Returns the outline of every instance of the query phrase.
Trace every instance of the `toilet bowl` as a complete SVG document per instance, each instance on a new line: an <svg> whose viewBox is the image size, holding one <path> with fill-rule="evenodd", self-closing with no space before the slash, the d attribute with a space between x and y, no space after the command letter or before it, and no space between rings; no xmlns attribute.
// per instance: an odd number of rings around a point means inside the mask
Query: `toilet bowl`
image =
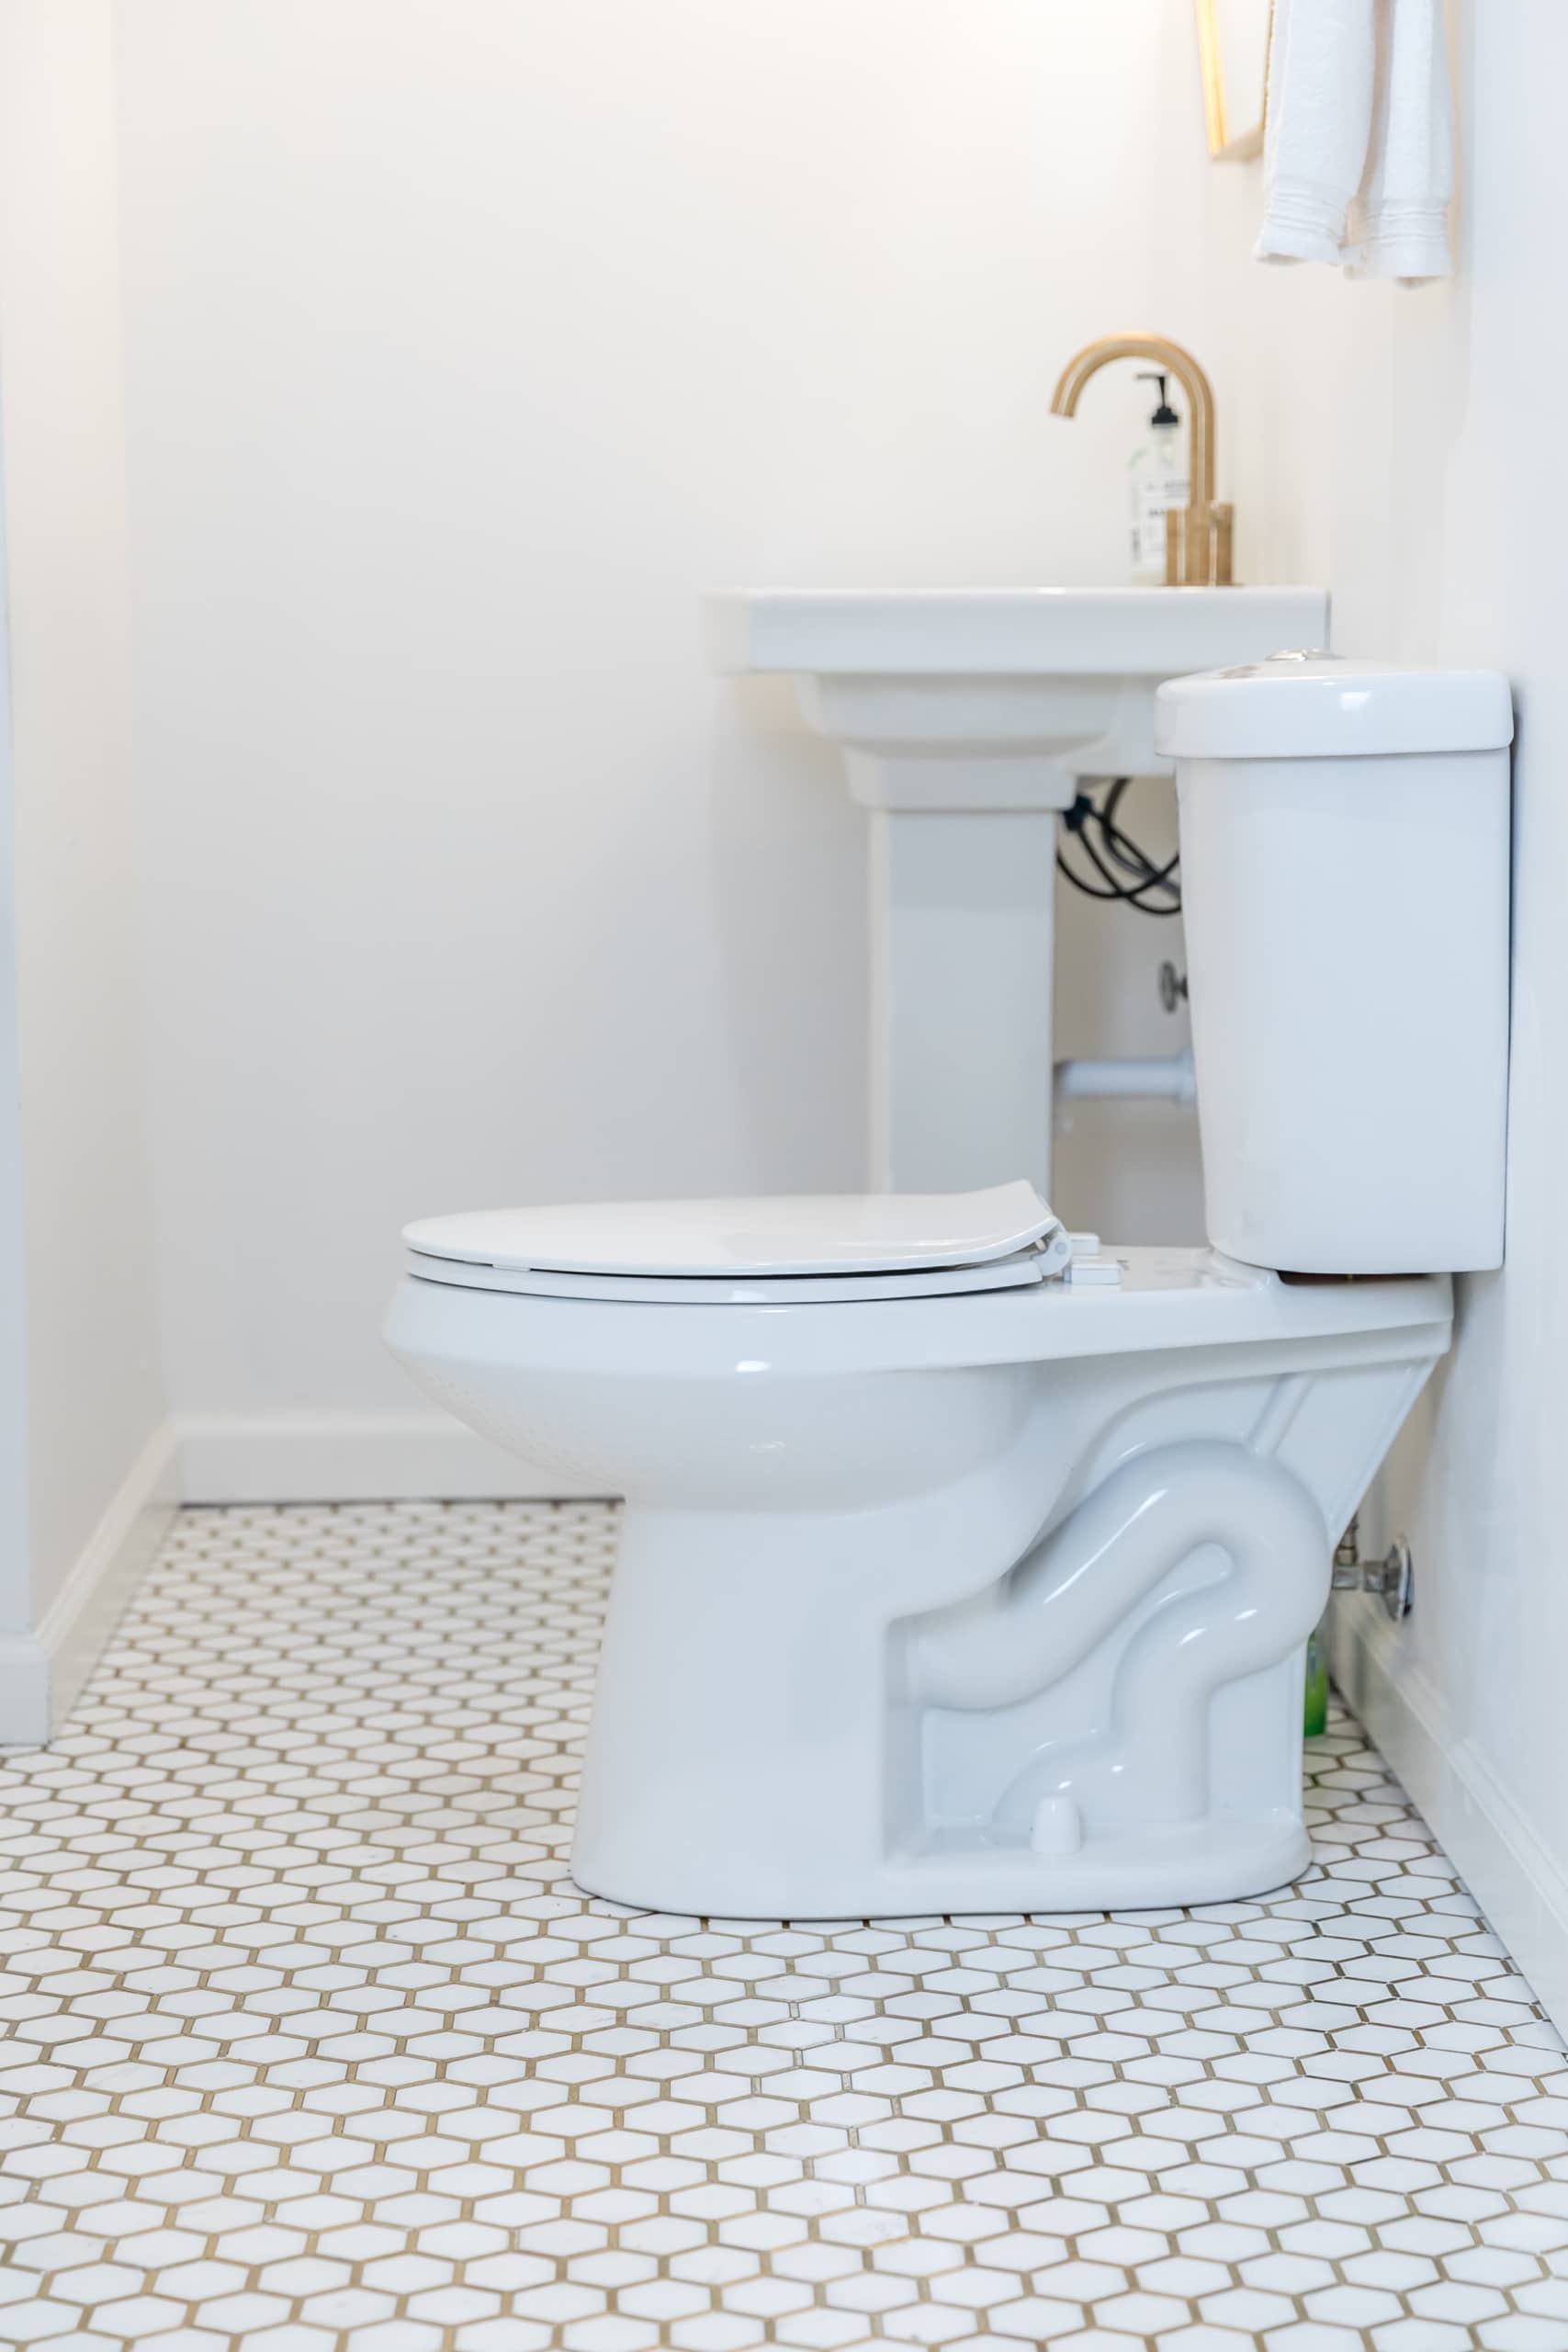
<svg viewBox="0 0 1568 2352"><path fill-rule="evenodd" d="M1299 1796L1303 1646L1325 1601L1332 1546L1450 1336L1450 1270L1498 1262L1506 1037L1507 691L1492 676L1413 676L1314 659L1166 688L1178 765L1210 1233L1228 1248L1101 1250L1019 1182L966 1195L604 1204L433 1218L412 1227L387 1338L422 1385L475 1430L560 1475L565 1490L622 1496L626 1503L571 1862L585 1889L643 1907L712 1916L801 1917L1183 1905L1252 1894L1294 1876L1308 1856ZM1434 894L1448 918L1444 970L1416 988L1404 961L1430 927ZM1450 1099L1436 1106L1404 1079L1440 1052ZM1381 915L1364 947L1354 929L1363 900ZM1398 841L1399 887L1378 863Z"/></svg>
<svg viewBox="0 0 1568 2352"><path fill-rule="evenodd" d="M553 1296L447 1281L426 1246L390 1312L389 1343L433 1395L479 1431L559 1473L566 1491L624 1494L627 1506L579 1811L572 1875L588 1890L653 1908L709 1915L797 1917L1121 1906L1225 1899L1289 1879L1306 1859L1299 1794L1302 1648L1323 1607L1331 1546L1450 1335L1448 1279L1294 1284L1203 1250L1124 1250L1118 1286L1061 1282L884 1300L702 1304Z"/></svg>

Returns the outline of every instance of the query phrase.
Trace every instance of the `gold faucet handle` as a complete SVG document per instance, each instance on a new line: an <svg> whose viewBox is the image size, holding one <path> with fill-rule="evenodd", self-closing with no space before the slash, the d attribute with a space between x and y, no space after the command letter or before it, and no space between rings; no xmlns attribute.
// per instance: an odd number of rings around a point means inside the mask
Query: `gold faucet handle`
<svg viewBox="0 0 1568 2352"><path fill-rule="evenodd" d="M1234 506L1218 501L1207 506L1170 507L1166 512L1166 584L1170 585L1216 586L1233 584Z"/></svg>

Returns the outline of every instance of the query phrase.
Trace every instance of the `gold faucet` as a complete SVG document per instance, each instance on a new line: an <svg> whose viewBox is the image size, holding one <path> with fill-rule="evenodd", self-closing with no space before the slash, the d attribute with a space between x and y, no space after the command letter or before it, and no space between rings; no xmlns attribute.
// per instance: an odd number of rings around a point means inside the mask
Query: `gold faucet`
<svg viewBox="0 0 1568 2352"><path fill-rule="evenodd" d="M1063 370L1051 399L1051 413L1071 418L1087 382L1107 364L1124 358L1147 360L1177 379L1186 395L1190 434L1189 504L1167 511L1166 582L1170 585L1232 585L1233 506L1214 500L1215 407L1213 390L1205 373L1190 352L1167 338L1152 334L1126 334L1102 337L1077 353Z"/></svg>

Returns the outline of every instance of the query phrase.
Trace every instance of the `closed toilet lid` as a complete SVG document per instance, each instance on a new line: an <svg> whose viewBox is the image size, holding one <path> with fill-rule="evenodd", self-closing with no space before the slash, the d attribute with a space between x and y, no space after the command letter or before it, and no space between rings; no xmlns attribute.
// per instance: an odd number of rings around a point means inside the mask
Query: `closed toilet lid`
<svg viewBox="0 0 1568 2352"><path fill-rule="evenodd" d="M1071 1249L1058 1218L1029 1182L1023 1181L961 1193L812 1195L592 1204L471 1213L417 1221L405 1229L403 1239L417 1257L504 1275L555 1274L730 1283L804 1278L903 1276L996 1266L999 1282L1034 1278L1066 1261Z"/></svg>

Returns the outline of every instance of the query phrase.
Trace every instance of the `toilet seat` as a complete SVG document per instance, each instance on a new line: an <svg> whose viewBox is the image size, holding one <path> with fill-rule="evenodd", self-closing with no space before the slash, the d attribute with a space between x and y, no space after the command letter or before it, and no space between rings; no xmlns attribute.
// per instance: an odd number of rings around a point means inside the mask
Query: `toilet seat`
<svg viewBox="0 0 1568 2352"><path fill-rule="evenodd" d="M404 1229L411 1274L461 1287L555 1297L690 1305L793 1305L897 1299L1017 1288L1061 1274L1072 1258L1072 1242L1054 1213L1027 1182L953 1194L860 1194L603 1204L477 1213L420 1221Z"/></svg>
<svg viewBox="0 0 1568 2352"><path fill-rule="evenodd" d="M789 1306L889 1300L987 1291L1035 1283L1061 1271L1043 1248L1033 1247L1010 1257L976 1265L895 1273L829 1276L739 1277L644 1277L473 1264L410 1249L407 1269L418 1278L491 1292L512 1292L538 1296L705 1306Z"/></svg>

